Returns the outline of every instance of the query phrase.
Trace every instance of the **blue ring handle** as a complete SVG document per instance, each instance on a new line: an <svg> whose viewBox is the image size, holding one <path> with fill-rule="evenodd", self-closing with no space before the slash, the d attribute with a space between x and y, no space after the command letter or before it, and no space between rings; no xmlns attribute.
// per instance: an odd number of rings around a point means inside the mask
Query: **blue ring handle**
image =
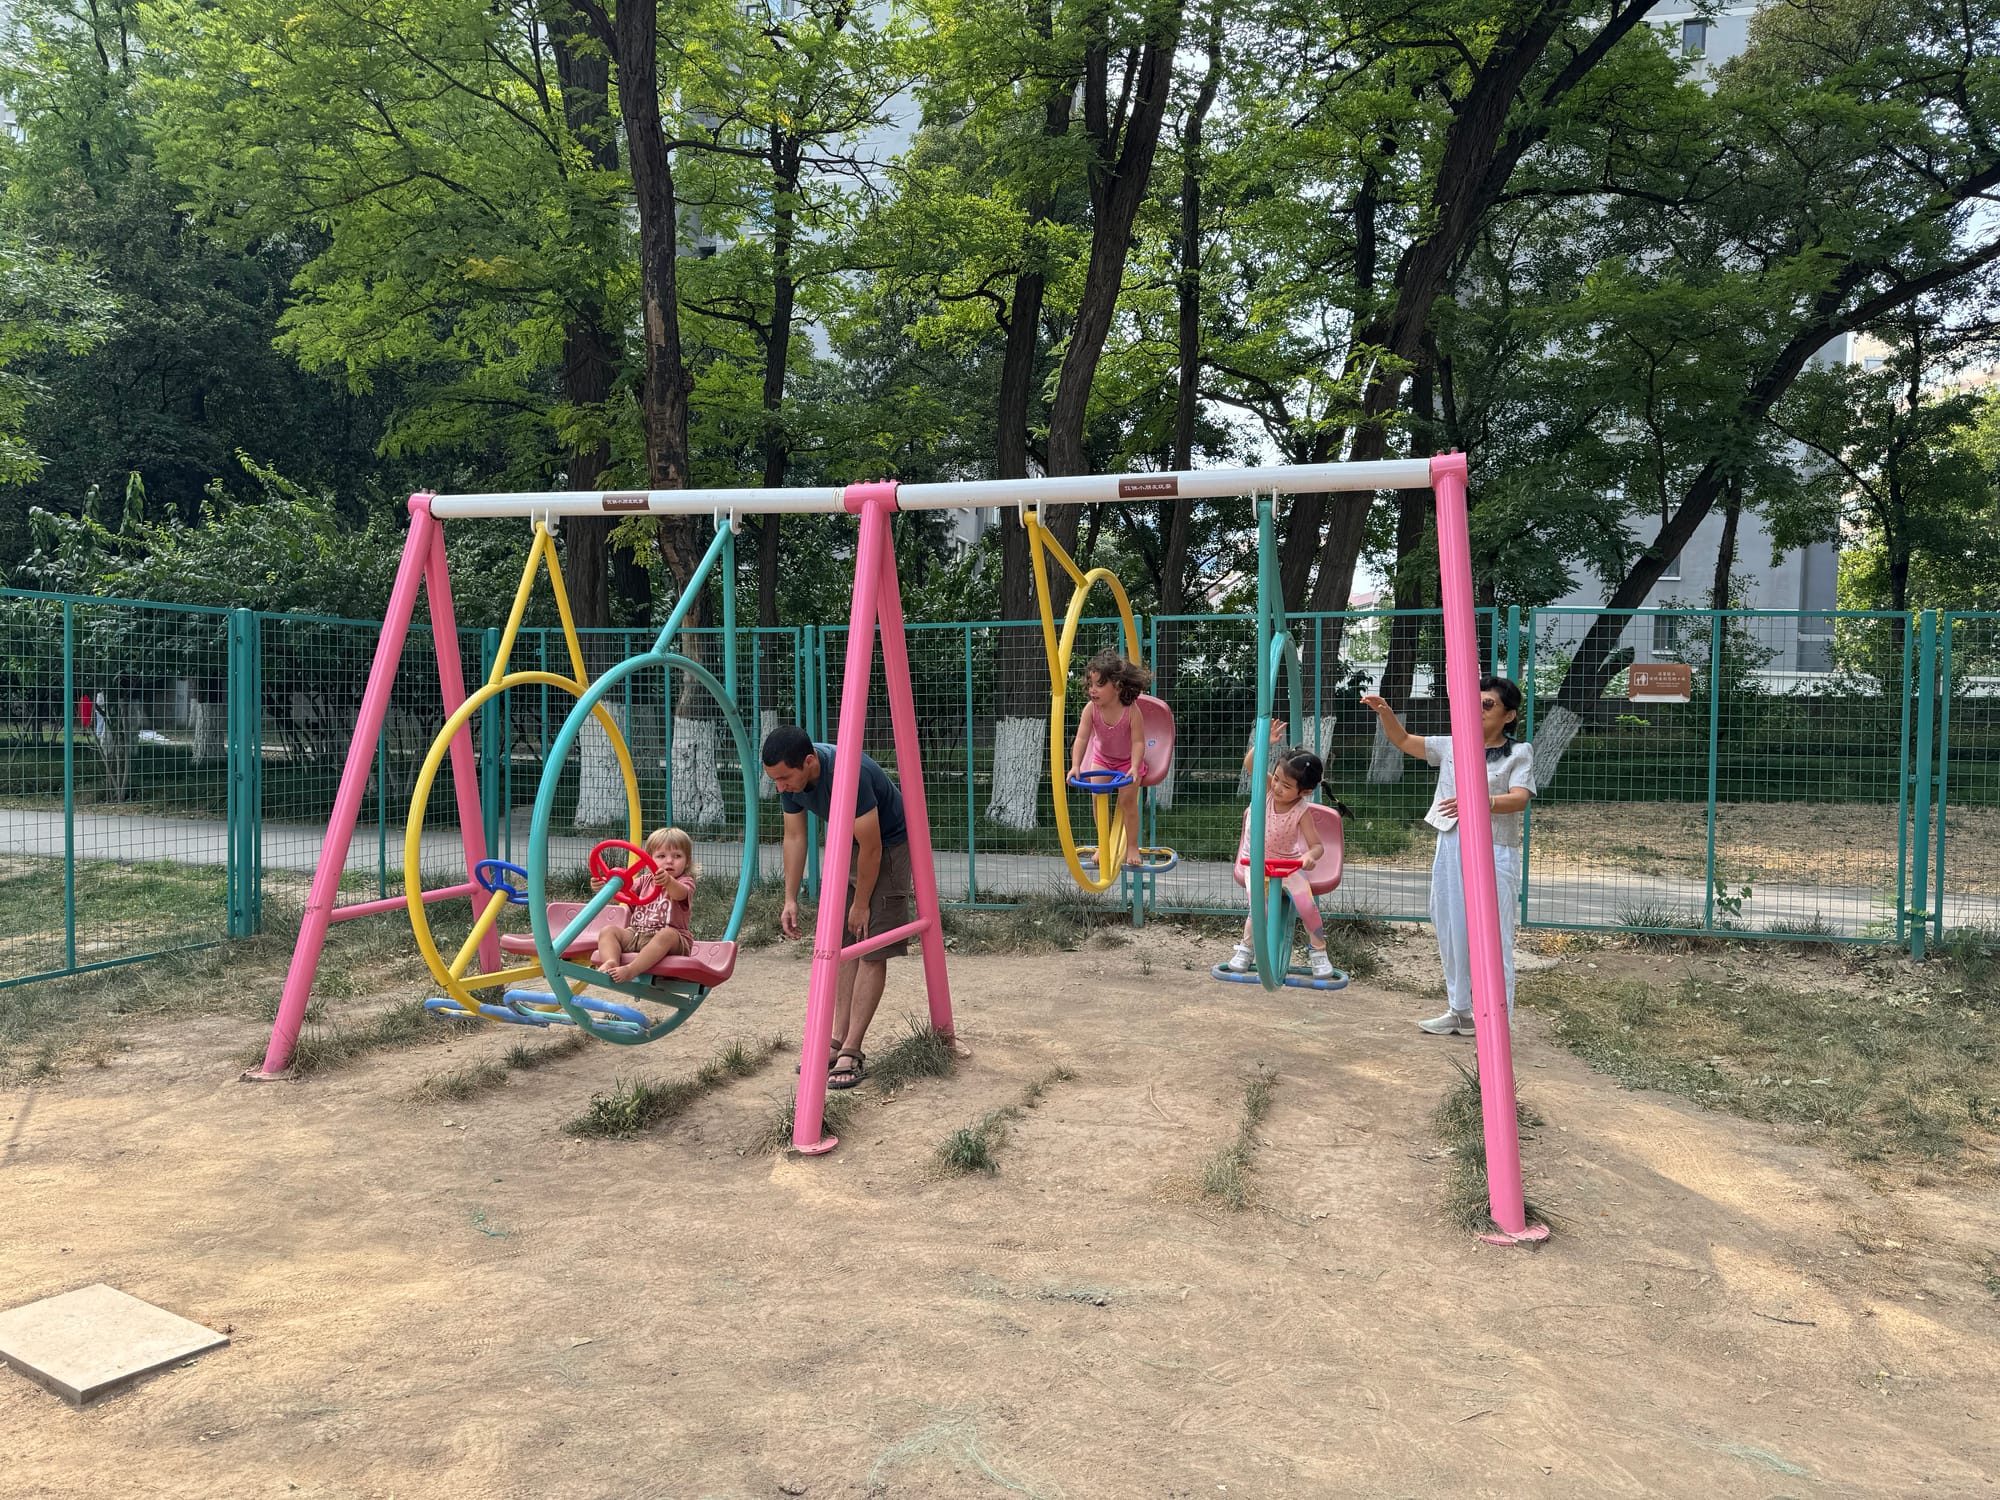
<svg viewBox="0 0 2000 1500"><path fill-rule="evenodd" d="M524 888L518 888L493 872L502 872L516 876L525 884L529 872L516 864L496 859L489 858L478 861L474 868L474 882L489 893L505 891L511 904L527 905L527 896Z"/></svg>
<svg viewBox="0 0 2000 1500"><path fill-rule="evenodd" d="M1068 778L1068 783L1071 787L1100 794L1116 791L1131 785L1133 779L1128 772L1104 769L1088 769L1071 774Z"/></svg>

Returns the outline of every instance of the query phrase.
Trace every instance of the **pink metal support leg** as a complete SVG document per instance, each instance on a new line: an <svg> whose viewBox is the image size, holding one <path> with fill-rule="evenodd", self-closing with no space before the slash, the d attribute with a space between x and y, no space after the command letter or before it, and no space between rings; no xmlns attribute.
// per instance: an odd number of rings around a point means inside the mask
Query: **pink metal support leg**
<svg viewBox="0 0 2000 1500"><path fill-rule="evenodd" d="M929 1013L933 1027L950 1036L953 1026L936 879L899 586L896 574L890 520L896 504L894 483L849 486L847 508L860 514L855 585L848 632L831 808L825 837L814 953L794 1121L794 1148L813 1155L832 1149L837 1139L823 1133L826 1071L840 964L846 943L844 899L851 861L852 830L878 621L910 850L917 918L908 928L920 930ZM875 942L893 941L895 934L875 934Z"/></svg>
<svg viewBox="0 0 2000 1500"><path fill-rule="evenodd" d="M242 1075L246 1081L270 1080L281 1076L289 1061L302 1024L331 914L335 905L356 819L373 767L378 739L419 589L440 527L429 511L429 496L418 494L410 498L411 524L336 796L328 831L309 891L300 930L262 1067Z"/></svg>
<svg viewBox="0 0 2000 1500"><path fill-rule="evenodd" d="M443 715L447 718L462 706L466 697L442 525L436 525L426 567L426 582L440 682ZM468 881L473 881L477 864L486 857L482 803L469 721L452 740L450 758ZM481 968L489 973L501 967L497 933L489 930L479 949ZM405 883L420 878L420 872L403 871Z"/></svg>
<svg viewBox="0 0 2000 1500"><path fill-rule="evenodd" d="M793 1147L802 1153L817 1154L832 1150L838 1138L822 1133L827 1067L841 956L845 941L846 890L850 871L854 820L873 660L877 602L889 518L885 506L862 503L838 729L833 785L822 855L820 890L794 1121ZM855 492L869 487L852 486L849 509L856 508Z"/></svg>
<svg viewBox="0 0 2000 1500"><path fill-rule="evenodd" d="M904 806L918 921L926 923L922 937L923 967L931 1026L948 1037L954 1033L943 932L904 622L890 528L886 514L881 529L879 616L885 681L890 701L898 775ZM894 487L889 485L889 495L871 502L886 512L894 507Z"/></svg>
<svg viewBox="0 0 2000 1500"><path fill-rule="evenodd" d="M1492 1216L1501 1233L1484 1236L1490 1243L1507 1244L1547 1238L1547 1227L1525 1222L1515 1090L1502 953L1490 807L1485 796L1485 745L1480 706L1480 656L1474 612L1464 454L1454 453L1433 458L1431 468L1436 505L1452 748L1458 788L1459 836L1473 986L1477 1052Z"/></svg>

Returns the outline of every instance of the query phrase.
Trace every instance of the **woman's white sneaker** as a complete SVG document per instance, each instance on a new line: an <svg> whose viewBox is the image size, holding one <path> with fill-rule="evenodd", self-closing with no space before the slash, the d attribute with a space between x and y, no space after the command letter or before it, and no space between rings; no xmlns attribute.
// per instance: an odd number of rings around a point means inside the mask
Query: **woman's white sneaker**
<svg viewBox="0 0 2000 1500"><path fill-rule="evenodd" d="M1443 1015L1417 1022L1419 1029L1430 1035L1456 1035L1471 1036L1476 1033L1471 1013L1448 1010Z"/></svg>

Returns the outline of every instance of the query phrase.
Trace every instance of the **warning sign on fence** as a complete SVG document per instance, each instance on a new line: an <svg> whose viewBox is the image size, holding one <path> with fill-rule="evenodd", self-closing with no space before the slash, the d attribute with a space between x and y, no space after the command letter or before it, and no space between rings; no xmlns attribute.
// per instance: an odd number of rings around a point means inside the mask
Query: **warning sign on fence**
<svg viewBox="0 0 2000 1500"><path fill-rule="evenodd" d="M1628 677L1628 700L1634 702L1690 702L1692 692L1692 667L1681 663L1654 663L1631 665Z"/></svg>

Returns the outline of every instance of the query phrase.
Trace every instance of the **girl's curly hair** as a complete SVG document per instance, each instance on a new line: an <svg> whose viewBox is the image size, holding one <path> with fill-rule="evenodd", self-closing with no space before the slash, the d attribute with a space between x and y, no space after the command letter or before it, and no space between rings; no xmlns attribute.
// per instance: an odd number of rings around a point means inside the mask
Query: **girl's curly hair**
<svg viewBox="0 0 2000 1500"><path fill-rule="evenodd" d="M1150 683L1151 675L1146 669L1115 652L1106 650L1092 657L1085 668L1084 680L1087 685L1093 677L1117 686L1121 703L1129 707L1145 690Z"/></svg>

